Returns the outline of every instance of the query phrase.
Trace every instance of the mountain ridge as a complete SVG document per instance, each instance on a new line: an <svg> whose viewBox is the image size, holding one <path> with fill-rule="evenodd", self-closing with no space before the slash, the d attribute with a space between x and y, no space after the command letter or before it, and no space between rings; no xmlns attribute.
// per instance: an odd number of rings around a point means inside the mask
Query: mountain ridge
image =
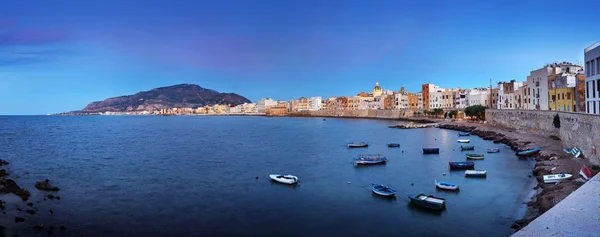
<svg viewBox="0 0 600 237"><path fill-rule="evenodd" d="M250 103L251 101L244 97L235 93L223 93L194 84L179 84L175 85L155 88L147 91L141 91L135 94L113 97L100 101L95 101L90 103L82 110L77 112L89 113L112 112L124 112L147 111L151 111L169 108L195 108L208 105L221 104L226 104L237 105L245 103Z"/></svg>

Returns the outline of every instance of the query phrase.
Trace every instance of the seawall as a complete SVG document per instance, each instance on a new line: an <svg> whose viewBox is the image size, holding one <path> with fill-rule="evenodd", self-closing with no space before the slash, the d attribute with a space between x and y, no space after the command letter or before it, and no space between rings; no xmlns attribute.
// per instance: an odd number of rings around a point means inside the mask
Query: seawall
<svg viewBox="0 0 600 237"><path fill-rule="evenodd" d="M596 144L600 144L600 116L581 113L574 113L555 111L521 110L494 110L488 109L486 112L486 120L489 125L503 127L523 132L536 133L548 136L554 135L560 137L563 147L570 147L575 146L581 149L583 156L593 164L600 165L600 157L596 151ZM560 117L560 128L556 128L553 123L555 114Z"/></svg>
<svg viewBox="0 0 600 237"><path fill-rule="evenodd" d="M298 117L328 117L351 118L358 118L379 119L398 120L411 121L425 123L433 123L434 121L426 118L418 117L414 117L418 111L422 114L422 110L408 109L402 109L398 110L333 110L309 111L289 114L289 116Z"/></svg>

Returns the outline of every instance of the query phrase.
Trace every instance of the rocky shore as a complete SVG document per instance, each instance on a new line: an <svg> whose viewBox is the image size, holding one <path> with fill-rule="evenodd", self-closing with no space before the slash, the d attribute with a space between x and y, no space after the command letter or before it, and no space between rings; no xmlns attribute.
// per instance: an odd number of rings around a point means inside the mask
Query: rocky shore
<svg viewBox="0 0 600 237"><path fill-rule="evenodd" d="M416 123L413 123L409 124L404 124L388 126L390 128L406 129L421 128L437 127L439 125L436 123L420 123L422 124Z"/></svg>
<svg viewBox="0 0 600 237"><path fill-rule="evenodd" d="M2 199L0 199L0 209L5 219L3 220L14 220L14 224L6 227L0 224L0 237L2 237L6 234L14 234L11 236L19 236L11 230L14 228L21 228L19 225L31 225L32 231L46 231L48 235L52 234L55 231L66 231L66 226L56 226L56 230L54 226L44 227L43 223L30 223L28 216L34 215L42 210L36 207L33 201L29 201L31 194L28 190L20 186L12 179L7 178L10 174L5 167L11 163L7 161L0 159L0 192ZM51 185L49 179L36 182L35 186L38 190L43 191L45 196L41 197L44 201L49 200L59 200L61 197L51 194L45 194L48 193L54 193L60 190L59 188ZM6 202L5 198L11 199L7 195L12 194L17 196L21 199L22 203L16 203ZM51 215L55 212L51 209L47 210ZM36 203L40 203L41 200L37 200Z"/></svg>
<svg viewBox="0 0 600 237"><path fill-rule="evenodd" d="M561 142L545 136L536 134L521 132L505 128L489 126L489 125L462 122L464 123L441 123L438 128L467 132L481 137L485 140L491 140L495 143L502 143L510 146L513 150L518 151L537 147L541 147L541 151L537 156L530 157L536 161L534 168L530 177L535 178L538 184L532 189L536 190L535 194L531 201L527 202L527 210L524 218L515 222L511 227L517 230L524 227L533 220L551 208L585 183L585 179L579 178L579 171L582 165L590 165L589 161L584 158L574 159L572 155L565 153L562 149L563 147ZM545 184L543 181L543 175L554 174L565 173L574 174L572 179L553 184ZM596 169L594 173L599 172Z"/></svg>

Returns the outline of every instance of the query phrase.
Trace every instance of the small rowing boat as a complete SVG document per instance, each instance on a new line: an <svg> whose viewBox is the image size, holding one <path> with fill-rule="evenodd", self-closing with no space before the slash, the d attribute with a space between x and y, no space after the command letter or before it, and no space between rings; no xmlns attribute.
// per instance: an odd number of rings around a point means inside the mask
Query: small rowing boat
<svg viewBox="0 0 600 237"><path fill-rule="evenodd" d="M391 148L399 148L400 146L400 144L398 143L388 143L388 145L387 146Z"/></svg>
<svg viewBox="0 0 600 237"><path fill-rule="evenodd" d="M527 157L538 154L541 150L539 147L538 148L534 148L521 151L517 152L516 155L520 157Z"/></svg>
<svg viewBox="0 0 600 237"><path fill-rule="evenodd" d="M351 143L347 144L347 147L350 148L365 148L369 146L367 143L362 142L360 143Z"/></svg>
<svg viewBox="0 0 600 237"><path fill-rule="evenodd" d="M461 151L468 150L474 150L475 147L473 146L461 146L460 149Z"/></svg>
<svg viewBox="0 0 600 237"><path fill-rule="evenodd" d="M487 153L499 153L500 151L500 149L498 148L489 148L488 150L487 148Z"/></svg>
<svg viewBox="0 0 600 237"><path fill-rule="evenodd" d="M458 139L457 141L460 143L470 143L470 140L468 139Z"/></svg>
<svg viewBox="0 0 600 237"><path fill-rule="evenodd" d="M396 191L396 190L387 186L379 184L372 184L372 189L373 193L375 193L379 195L388 197L393 196L395 195Z"/></svg>
<svg viewBox="0 0 600 237"><path fill-rule="evenodd" d="M439 154L439 148L422 148L424 154Z"/></svg>
<svg viewBox="0 0 600 237"><path fill-rule="evenodd" d="M439 182L436 180L434 181L437 188L448 190L458 190L459 186L458 184L449 183L445 182Z"/></svg>
<svg viewBox="0 0 600 237"><path fill-rule="evenodd" d="M411 202L412 203L422 207L434 210L442 210L445 206L445 199L443 198L437 197L430 195L423 194L419 194L415 196L408 196Z"/></svg>
<svg viewBox="0 0 600 237"><path fill-rule="evenodd" d="M485 170L469 170L465 171L465 176L468 177L486 177L487 173L487 171Z"/></svg>
<svg viewBox="0 0 600 237"><path fill-rule="evenodd" d="M298 178L297 176L286 174L288 175L276 174L272 174L268 176L273 180L280 183L289 184L294 184L298 182Z"/></svg>
<svg viewBox="0 0 600 237"><path fill-rule="evenodd" d="M474 167L474 162L449 162L449 165L451 169L473 169Z"/></svg>
<svg viewBox="0 0 600 237"><path fill-rule="evenodd" d="M467 159L471 159L478 160L484 159L484 154L483 154L467 153L466 156Z"/></svg>
<svg viewBox="0 0 600 237"><path fill-rule="evenodd" d="M361 165L380 164L385 163L387 162L387 158L384 156L379 154L375 155L371 154L362 154L360 155L354 159L354 161L357 165Z"/></svg>
<svg viewBox="0 0 600 237"><path fill-rule="evenodd" d="M470 136L470 132L460 132L459 131L458 136Z"/></svg>
<svg viewBox="0 0 600 237"><path fill-rule="evenodd" d="M570 174L554 174L552 175L544 175L543 177L544 183L556 183L562 180L571 178L573 176Z"/></svg>

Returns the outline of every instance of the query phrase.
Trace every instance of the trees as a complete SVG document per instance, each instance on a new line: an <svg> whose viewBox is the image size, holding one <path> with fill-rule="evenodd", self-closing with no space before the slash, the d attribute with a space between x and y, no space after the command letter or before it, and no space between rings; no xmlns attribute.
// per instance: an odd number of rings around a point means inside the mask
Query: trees
<svg viewBox="0 0 600 237"><path fill-rule="evenodd" d="M475 118L479 120L484 119L485 117L485 113L486 107L481 105L474 105L466 108L465 109L465 115L466 115L472 118L472 119Z"/></svg>
<svg viewBox="0 0 600 237"><path fill-rule="evenodd" d="M443 115L444 111L443 109L439 108L435 108L434 110L433 108L432 114L436 116L437 118L439 115Z"/></svg>
<svg viewBox="0 0 600 237"><path fill-rule="evenodd" d="M456 119L457 114L458 116L458 111L454 110L452 112L451 110L448 114L448 118L449 117L453 119Z"/></svg>

